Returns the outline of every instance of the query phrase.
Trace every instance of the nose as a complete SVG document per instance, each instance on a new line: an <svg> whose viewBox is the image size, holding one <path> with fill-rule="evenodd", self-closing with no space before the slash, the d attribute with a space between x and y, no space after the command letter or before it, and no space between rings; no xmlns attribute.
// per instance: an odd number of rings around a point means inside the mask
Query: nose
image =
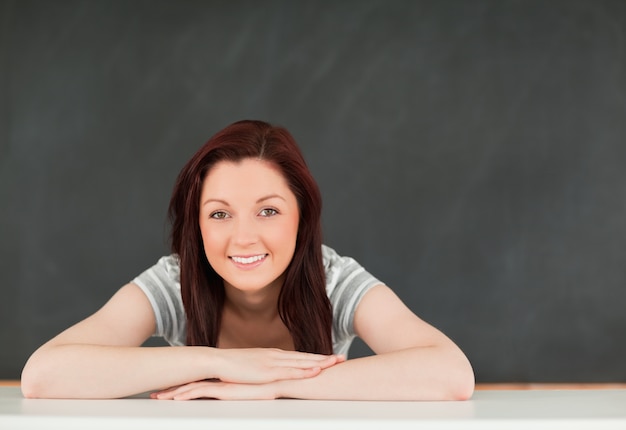
<svg viewBox="0 0 626 430"><path fill-rule="evenodd" d="M253 219L239 218L235 220L233 227L233 233L232 238L234 243L240 246L247 246L256 243L258 239L258 231L257 226Z"/></svg>

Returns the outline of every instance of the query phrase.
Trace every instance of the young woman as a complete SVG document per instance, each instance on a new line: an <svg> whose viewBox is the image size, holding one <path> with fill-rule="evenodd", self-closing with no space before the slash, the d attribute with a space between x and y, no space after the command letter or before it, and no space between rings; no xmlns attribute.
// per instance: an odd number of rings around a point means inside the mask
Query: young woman
<svg viewBox="0 0 626 430"><path fill-rule="evenodd" d="M170 204L172 252L119 290L99 311L53 338L34 352L24 367L21 384L25 398L116 398L150 391L155 399L265 399L282 398L374 400L462 400L472 396L475 376L466 357L450 339L412 313L390 289L352 260L321 244L321 199L319 191L292 136L285 129L258 121L238 121L216 134L190 159L179 175ZM345 360L353 337L360 336L376 355ZM172 347L141 347L150 335L163 336Z"/></svg>

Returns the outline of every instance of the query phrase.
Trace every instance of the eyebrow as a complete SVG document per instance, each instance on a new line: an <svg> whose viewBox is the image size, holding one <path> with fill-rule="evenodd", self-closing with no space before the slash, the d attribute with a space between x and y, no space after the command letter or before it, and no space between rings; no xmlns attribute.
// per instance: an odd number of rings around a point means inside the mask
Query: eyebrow
<svg viewBox="0 0 626 430"><path fill-rule="evenodd" d="M256 204L261 203L267 200L273 199L276 198L286 201L287 200L280 195L278 194L269 194L269 195L261 197L262 198L257 199ZM226 200L214 198L209 198L202 203L202 206L212 202L222 204L226 206L229 206L229 204Z"/></svg>

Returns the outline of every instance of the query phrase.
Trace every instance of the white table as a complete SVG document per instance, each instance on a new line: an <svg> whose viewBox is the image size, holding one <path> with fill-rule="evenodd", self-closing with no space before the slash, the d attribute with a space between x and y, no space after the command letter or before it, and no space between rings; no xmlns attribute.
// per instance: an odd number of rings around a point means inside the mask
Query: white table
<svg viewBox="0 0 626 430"><path fill-rule="evenodd" d="M567 390L477 391L471 400L463 402L366 402L287 400L263 401L225 401L207 400L185 401L160 401L142 397L114 400L68 400L24 399L17 387L0 387L0 430L27 429L113 429L186 430L201 429L313 429L317 430L382 429L526 429L626 429L626 389L598 390Z"/></svg>

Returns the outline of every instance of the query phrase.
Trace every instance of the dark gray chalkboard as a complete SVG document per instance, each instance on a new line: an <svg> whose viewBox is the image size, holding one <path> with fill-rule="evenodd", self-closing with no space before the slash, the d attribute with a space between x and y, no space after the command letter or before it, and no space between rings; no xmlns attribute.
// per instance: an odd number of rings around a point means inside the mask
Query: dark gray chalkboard
<svg viewBox="0 0 626 430"><path fill-rule="evenodd" d="M464 349L474 364L478 381L626 381L626 55L626 1L508 1L361 1L55 1L1 0L0 9L0 378L17 378L25 359L40 343L99 308L114 291L167 252L166 208L175 176L188 157L211 135L236 119L259 118L287 126L300 143L324 193L325 242L357 260L392 287L418 314L444 331ZM362 344L356 344L355 355L368 353Z"/></svg>

